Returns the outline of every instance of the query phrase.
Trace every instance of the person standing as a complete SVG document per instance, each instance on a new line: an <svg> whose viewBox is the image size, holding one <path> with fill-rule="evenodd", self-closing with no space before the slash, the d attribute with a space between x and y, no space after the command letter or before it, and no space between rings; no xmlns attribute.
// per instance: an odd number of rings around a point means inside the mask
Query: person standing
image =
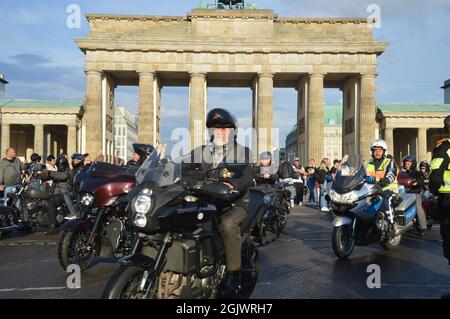
<svg viewBox="0 0 450 319"><path fill-rule="evenodd" d="M294 186L296 191L296 195L295 202L298 206L302 206L303 204L303 198L304 192L303 194L304 184L303 177L307 175L306 171L300 163L300 159L295 157L293 166L294 174Z"/></svg>
<svg viewBox="0 0 450 319"><path fill-rule="evenodd" d="M443 242L442 244L444 257L447 259L450 266L450 116L447 116L444 121L444 130L447 137L438 141L433 151L431 166L431 172L429 182L429 188L432 193L438 196L438 208L441 215L441 220L440 231ZM450 294L443 296L445 298L449 298Z"/></svg>
<svg viewBox="0 0 450 319"><path fill-rule="evenodd" d="M326 159L321 160L321 164L320 168L316 171L316 180L319 185L320 185L320 189L319 200L320 210L324 212L328 212L329 208L327 207L327 203L325 199L326 192L326 188L325 184L327 180L328 171Z"/></svg>
<svg viewBox="0 0 450 319"><path fill-rule="evenodd" d="M316 173L315 160L311 158L308 162L308 166L304 169L307 173L307 185L309 192L309 204L314 206L315 202L315 195Z"/></svg>
<svg viewBox="0 0 450 319"><path fill-rule="evenodd" d="M24 169L24 166L20 160L16 157L16 153L14 148L8 148L6 151L6 157L0 161L0 191L4 191L5 198L12 190L13 186L21 182L22 174L22 169Z"/></svg>

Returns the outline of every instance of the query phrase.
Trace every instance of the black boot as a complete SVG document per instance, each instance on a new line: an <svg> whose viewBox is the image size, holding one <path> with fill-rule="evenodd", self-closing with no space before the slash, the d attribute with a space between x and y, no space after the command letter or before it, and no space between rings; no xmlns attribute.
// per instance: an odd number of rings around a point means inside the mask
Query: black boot
<svg viewBox="0 0 450 319"><path fill-rule="evenodd" d="M225 298L232 298L236 297L236 295L241 289L241 284L240 271L232 271L228 272L227 276L224 282L222 283L220 291L222 297Z"/></svg>
<svg viewBox="0 0 450 319"><path fill-rule="evenodd" d="M43 234L48 235L54 235L58 234L58 230L56 226L57 225L51 225L49 229Z"/></svg>

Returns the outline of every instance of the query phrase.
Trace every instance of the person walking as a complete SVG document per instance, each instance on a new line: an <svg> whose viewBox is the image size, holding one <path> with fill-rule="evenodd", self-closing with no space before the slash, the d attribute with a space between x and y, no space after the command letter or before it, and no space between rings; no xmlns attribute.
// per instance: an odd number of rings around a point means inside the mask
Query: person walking
<svg viewBox="0 0 450 319"><path fill-rule="evenodd" d="M311 205L315 205L315 194L316 174L315 159L310 159L308 162L308 166L304 168L307 173L307 185L309 192L309 204Z"/></svg>

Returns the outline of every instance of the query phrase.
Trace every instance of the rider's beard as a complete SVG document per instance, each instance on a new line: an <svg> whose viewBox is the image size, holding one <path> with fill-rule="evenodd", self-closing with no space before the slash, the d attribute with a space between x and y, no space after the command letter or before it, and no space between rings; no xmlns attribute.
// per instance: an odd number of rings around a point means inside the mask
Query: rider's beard
<svg viewBox="0 0 450 319"><path fill-rule="evenodd" d="M227 145L227 141L226 138L225 138L221 136L214 136L213 142L215 146L221 147L225 145L226 143Z"/></svg>

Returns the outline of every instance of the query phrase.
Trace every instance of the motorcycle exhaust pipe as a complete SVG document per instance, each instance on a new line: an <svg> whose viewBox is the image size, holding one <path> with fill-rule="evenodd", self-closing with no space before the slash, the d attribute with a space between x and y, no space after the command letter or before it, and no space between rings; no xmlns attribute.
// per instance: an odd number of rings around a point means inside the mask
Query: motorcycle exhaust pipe
<svg viewBox="0 0 450 319"><path fill-rule="evenodd" d="M414 226L414 222L412 221L411 221L406 225L401 228L402 229L397 229L395 233L396 236L400 235L404 233L410 229Z"/></svg>

